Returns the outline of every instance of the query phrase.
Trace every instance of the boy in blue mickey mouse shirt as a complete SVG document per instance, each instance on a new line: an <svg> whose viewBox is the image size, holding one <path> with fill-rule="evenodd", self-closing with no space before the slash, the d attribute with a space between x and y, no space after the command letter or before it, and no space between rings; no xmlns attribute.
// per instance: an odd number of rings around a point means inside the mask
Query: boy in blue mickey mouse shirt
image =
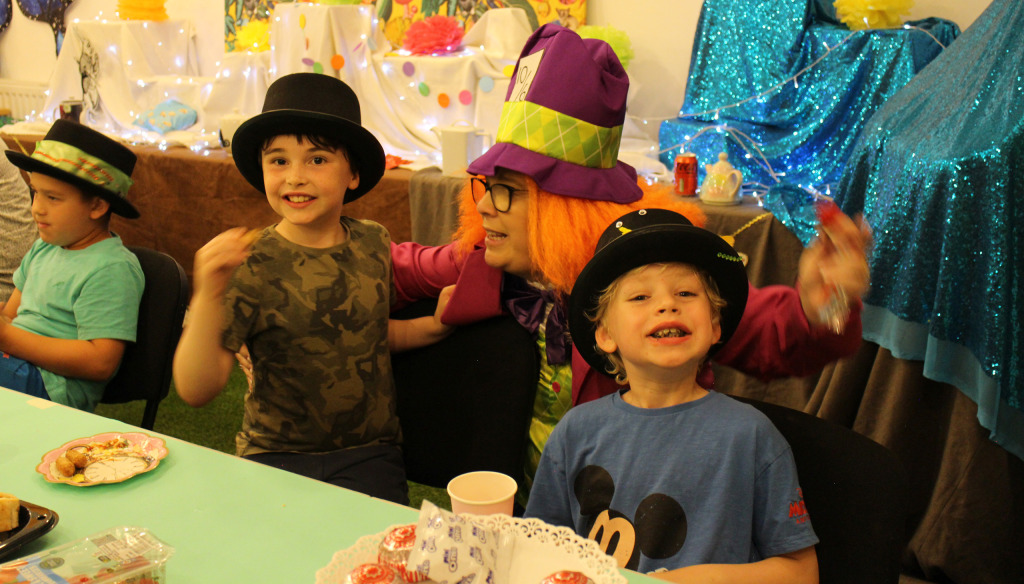
<svg viewBox="0 0 1024 584"><path fill-rule="evenodd" d="M569 301L569 329L580 353L595 369L613 376L625 387L619 392L572 409L556 427L543 452L525 515L573 528L579 535L593 539L622 566L674 582L817 583L816 537L806 513L790 447L768 419L752 407L697 385L696 376L705 359L733 333L742 315L748 290L745 272L737 253L717 235L691 225L684 217L668 210L646 209L624 215L603 233L596 253L575 284Z"/></svg>

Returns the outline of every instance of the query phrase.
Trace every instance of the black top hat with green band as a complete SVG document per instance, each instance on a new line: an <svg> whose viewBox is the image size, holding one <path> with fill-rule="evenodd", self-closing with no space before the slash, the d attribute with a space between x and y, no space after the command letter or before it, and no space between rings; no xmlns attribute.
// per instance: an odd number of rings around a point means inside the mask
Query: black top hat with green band
<svg viewBox="0 0 1024 584"><path fill-rule="evenodd" d="M6 151L7 156L13 164L27 172L43 174L71 184L81 189L86 194L98 196L109 202L113 212L128 218L139 218L139 211L127 201L127 193L133 182L131 177L137 157L131 150L122 144L92 129L78 123L62 119L54 122L42 141L38 142L31 157L20 152Z"/></svg>
<svg viewBox="0 0 1024 584"><path fill-rule="evenodd" d="M738 253L718 235L693 225L684 216L672 211L661 209L640 209L622 216L605 230L599 240L595 254L581 272L570 295L568 320L573 343L581 355L596 370L606 373L605 358L595 347L595 324L587 317L596 311L601 294L619 277L637 267L658 263L686 263L706 272L715 283L726 304L721 313L721 334L719 342L708 351L710 356L734 334L744 312L749 289L745 268Z"/></svg>

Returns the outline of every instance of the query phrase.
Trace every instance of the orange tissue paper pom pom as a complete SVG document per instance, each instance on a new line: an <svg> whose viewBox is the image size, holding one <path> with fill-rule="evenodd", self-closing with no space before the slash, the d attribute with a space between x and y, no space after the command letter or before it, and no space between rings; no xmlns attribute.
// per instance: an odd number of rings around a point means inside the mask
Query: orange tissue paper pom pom
<svg viewBox="0 0 1024 584"><path fill-rule="evenodd" d="M461 24L457 18L440 15L435 15L413 23L404 34L403 48L417 55L441 55L453 52L460 48L464 32Z"/></svg>

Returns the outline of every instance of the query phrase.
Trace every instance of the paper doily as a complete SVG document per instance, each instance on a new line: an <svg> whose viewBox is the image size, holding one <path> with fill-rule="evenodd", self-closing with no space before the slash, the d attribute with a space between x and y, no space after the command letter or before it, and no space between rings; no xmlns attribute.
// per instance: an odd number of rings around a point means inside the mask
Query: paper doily
<svg viewBox="0 0 1024 584"><path fill-rule="evenodd" d="M603 552L594 541L580 537L568 528L552 526L536 519L523 519L501 515L471 516L474 521L504 533L513 533L516 545L506 583L537 582L558 570L572 570L585 573L597 584L626 584L627 580L621 573L615 560ZM395 525L379 533L362 537L350 547L335 553L331 562L316 572L316 584L343 584L351 571L360 564L376 562L379 545L385 536Z"/></svg>

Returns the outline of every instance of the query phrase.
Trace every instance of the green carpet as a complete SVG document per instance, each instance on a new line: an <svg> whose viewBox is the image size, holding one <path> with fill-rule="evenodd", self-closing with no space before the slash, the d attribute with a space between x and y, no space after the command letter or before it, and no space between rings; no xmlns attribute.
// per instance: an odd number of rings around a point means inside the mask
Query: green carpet
<svg viewBox="0 0 1024 584"><path fill-rule="evenodd" d="M240 369L236 367L224 391L208 404L200 408L194 408L184 403L178 396L172 384L170 394L160 403L153 431L230 454L235 454L235 436L240 428L243 416L243 400L246 389L246 380ZM124 404L100 404L96 409L96 414L137 425L141 422L145 403L140 401ZM438 506L450 510L450 499L444 489L438 489L410 482L410 505L418 509L425 498Z"/></svg>

